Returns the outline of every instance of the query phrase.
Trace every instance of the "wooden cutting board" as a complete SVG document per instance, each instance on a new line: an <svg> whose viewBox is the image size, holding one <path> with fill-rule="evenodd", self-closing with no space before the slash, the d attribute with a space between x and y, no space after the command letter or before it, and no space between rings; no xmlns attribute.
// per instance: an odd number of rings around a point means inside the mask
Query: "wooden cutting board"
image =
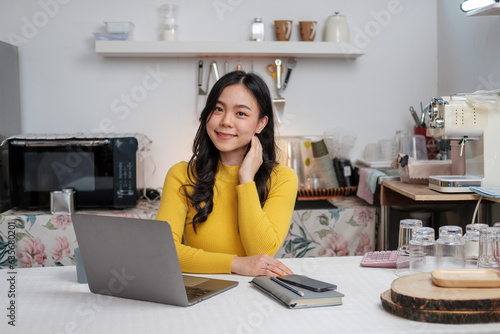
<svg viewBox="0 0 500 334"><path fill-rule="evenodd" d="M470 311L448 310L449 311L437 310L415 309L402 306L394 302L391 297L392 291L388 290L380 295L384 309L393 314L408 319L423 322L455 324L466 324L483 323L500 322L500 310L492 311Z"/></svg>
<svg viewBox="0 0 500 334"><path fill-rule="evenodd" d="M412 309L450 311L500 311L500 288L445 288L435 285L432 281L430 273L420 273L422 274L407 275L394 280L391 286L391 300L396 304L402 307Z"/></svg>

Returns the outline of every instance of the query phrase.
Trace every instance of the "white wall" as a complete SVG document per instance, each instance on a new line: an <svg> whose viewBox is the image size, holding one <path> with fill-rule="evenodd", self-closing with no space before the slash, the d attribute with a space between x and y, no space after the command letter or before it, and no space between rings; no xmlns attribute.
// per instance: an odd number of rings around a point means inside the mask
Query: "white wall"
<svg viewBox="0 0 500 334"><path fill-rule="evenodd" d="M479 90L492 90L500 88L500 40L499 36L500 28L500 16L479 16L467 17L459 8L460 0L447 1L438 1L438 42L439 46L438 63L438 95L445 95L460 93L467 93Z"/></svg>
<svg viewBox="0 0 500 334"><path fill-rule="evenodd" d="M197 59L147 59L105 58L95 53L92 32L103 30L103 21L126 20L135 22L135 40L157 40L159 22L157 10L164 1L99 0L2 0L0 4L0 41L19 43L23 132L37 133L52 132L62 133L97 130L107 121L115 132L143 132L153 140L153 157L157 168L149 186L160 187L168 167L180 160L189 160L192 140L197 127L195 113L197 85ZM180 5L179 19L181 40L228 41L248 39L250 24L254 17L262 16L266 24L266 40L273 40L272 21L276 19L318 20L320 32L327 17L338 10L347 16L351 29L351 41L366 53L355 60L334 59L328 60L299 59L285 94L287 119L278 129L281 135L320 135L329 128L339 127L356 133L357 142L351 153L352 160L360 157L365 144L392 137L397 129L411 129L413 125L408 109L411 104L418 110L420 101L426 103L438 92L437 29L436 1L430 0L362 0L342 1L312 0L306 1L266 0L170 0ZM159 72L157 89L153 89L140 101L132 101L133 108L125 108L126 99L155 70ZM252 68L272 84L271 77L265 73L265 65L272 59L254 59ZM251 59L229 59L232 69L240 60L245 70L251 69ZM298 31L295 25L292 40L298 40ZM219 59L220 67L226 59Z"/></svg>

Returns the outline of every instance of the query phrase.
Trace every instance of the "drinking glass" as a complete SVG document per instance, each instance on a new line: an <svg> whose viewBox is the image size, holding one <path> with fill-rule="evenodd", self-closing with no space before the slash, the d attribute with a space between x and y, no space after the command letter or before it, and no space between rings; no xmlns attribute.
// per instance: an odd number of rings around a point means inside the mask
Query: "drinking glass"
<svg viewBox="0 0 500 334"><path fill-rule="evenodd" d="M408 246L410 241L412 237L413 229L417 227L422 227L422 221L418 219L405 219L400 221L399 235L398 244L398 248L404 246Z"/></svg>
<svg viewBox="0 0 500 334"><path fill-rule="evenodd" d="M435 266L435 249L436 245L435 240L435 232L433 228L429 227L418 227L413 230L412 239L409 246L410 258L409 269L410 273L431 272Z"/></svg>
<svg viewBox="0 0 500 334"><path fill-rule="evenodd" d="M464 241L462 238L462 228L458 226L450 225L439 227L439 237L436 243L436 269L458 269L465 268L465 252Z"/></svg>
<svg viewBox="0 0 500 334"><path fill-rule="evenodd" d="M480 230L488 227L488 224L474 223L466 225L466 232L463 237L465 250L466 262L466 267L477 268L477 263L479 252L479 240Z"/></svg>
<svg viewBox="0 0 500 334"><path fill-rule="evenodd" d="M479 247L478 268L485 268L500 269L500 227L489 227L480 230L479 241Z"/></svg>
<svg viewBox="0 0 500 334"><path fill-rule="evenodd" d="M400 221L399 237L398 244L396 264L396 275L401 276L406 275L410 273L410 259L409 244L412 237L413 229L418 227L422 227L422 221L417 219L405 219Z"/></svg>

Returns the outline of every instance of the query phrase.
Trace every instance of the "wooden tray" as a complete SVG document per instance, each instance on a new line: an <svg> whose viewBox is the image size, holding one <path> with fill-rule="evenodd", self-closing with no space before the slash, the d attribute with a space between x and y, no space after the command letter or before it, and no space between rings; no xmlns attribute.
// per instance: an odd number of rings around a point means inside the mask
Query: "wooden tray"
<svg viewBox="0 0 500 334"><path fill-rule="evenodd" d="M394 280L391 286L391 300L402 307L412 309L430 310L451 311L500 311L500 288L457 288L439 287L433 283L430 272L421 274L407 275Z"/></svg>
<svg viewBox="0 0 500 334"><path fill-rule="evenodd" d="M441 269L432 271L431 274L432 279L435 285L442 287L453 287L476 288L500 288L500 271L493 269Z"/></svg>
<svg viewBox="0 0 500 334"><path fill-rule="evenodd" d="M394 302L391 297L392 291L388 290L383 293L380 296L383 308L387 311L395 315L411 320L423 322L454 324L464 324L483 323L500 322L500 310L490 311L466 311L450 310L446 311L440 310L435 310L417 309L404 307Z"/></svg>

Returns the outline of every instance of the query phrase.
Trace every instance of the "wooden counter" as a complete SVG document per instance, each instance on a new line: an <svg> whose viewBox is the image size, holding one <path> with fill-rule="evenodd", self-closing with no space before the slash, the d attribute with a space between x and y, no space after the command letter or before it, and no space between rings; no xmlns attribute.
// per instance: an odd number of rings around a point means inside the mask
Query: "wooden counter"
<svg viewBox="0 0 500 334"><path fill-rule="evenodd" d="M391 181L387 180L382 182L380 189L381 222L378 245L379 249L387 249L388 245L389 213L388 208L392 206L427 205L445 205L458 204L466 202L472 203L477 202L481 196L474 193L442 193L429 189L428 184L410 184L399 181ZM483 197L482 200L485 201L500 203L500 198L491 198Z"/></svg>
<svg viewBox="0 0 500 334"><path fill-rule="evenodd" d="M479 200L480 196L474 193L442 193L429 189L428 184L410 184L399 181L382 181L380 200L382 206L403 205L410 205L420 204L417 202L434 202L431 204L437 204L440 202L445 202L447 203L461 201L475 201ZM500 202L499 199L489 199L496 202Z"/></svg>

